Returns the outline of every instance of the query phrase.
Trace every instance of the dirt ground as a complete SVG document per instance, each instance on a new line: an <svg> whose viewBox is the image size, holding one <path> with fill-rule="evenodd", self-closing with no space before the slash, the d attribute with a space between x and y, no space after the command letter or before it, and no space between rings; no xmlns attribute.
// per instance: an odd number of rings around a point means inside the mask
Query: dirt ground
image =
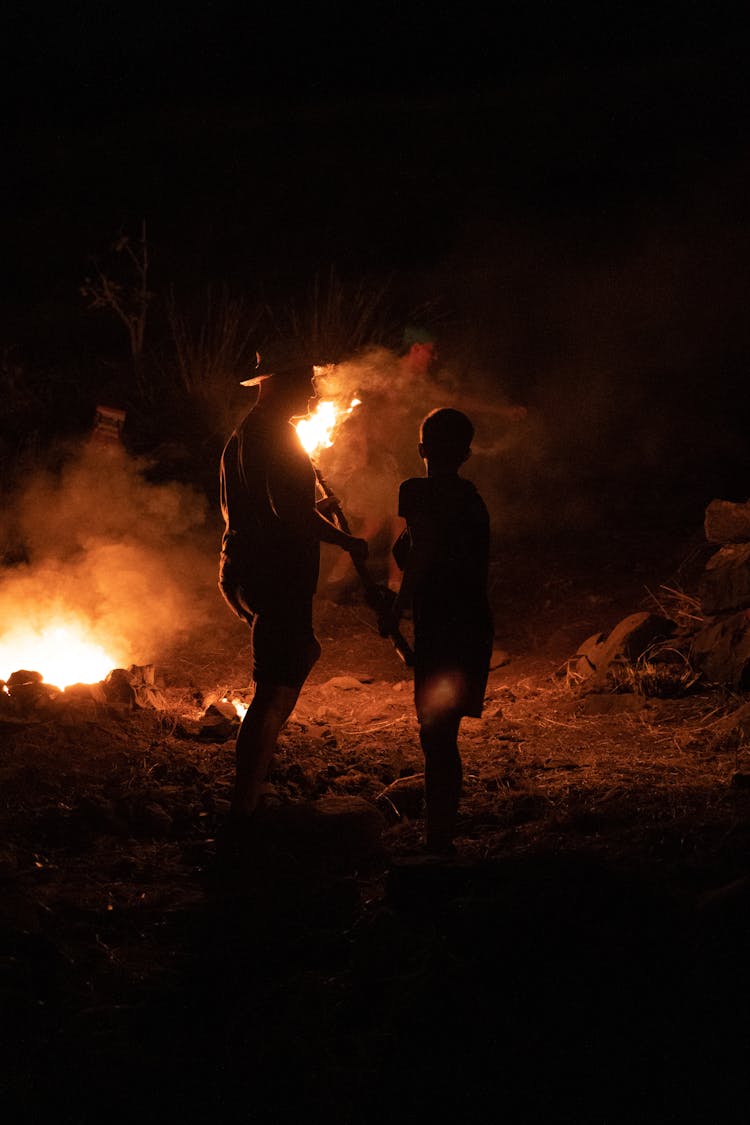
<svg viewBox="0 0 750 1125"><path fill-rule="evenodd" d="M219 609L216 633L172 655L157 674L163 707L123 712L89 702L32 716L1 717L0 972L3 1096L11 1121L192 1120L371 1122L426 1120L441 1112L473 1121L490 1113L509 1121L744 1121L748 1030L740 1016L748 981L750 759L742 737L717 737L717 724L745 702L723 687L698 683L683 695L585 694L565 671L579 643L698 573L704 549L699 533L609 537L597 543L516 544L496 553L491 574L497 641L483 719L464 721L461 741L465 775L456 860L436 861L421 856L421 760L408 671L377 631L366 605L316 601L316 626L324 650L281 741L265 795L276 844L242 861L228 882L216 877L215 854L232 787L233 731L202 724L211 701L248 695L249 635ZM358 798L382 820L378 840L343 834L322 846L289 811L331 798Z"/></svg>

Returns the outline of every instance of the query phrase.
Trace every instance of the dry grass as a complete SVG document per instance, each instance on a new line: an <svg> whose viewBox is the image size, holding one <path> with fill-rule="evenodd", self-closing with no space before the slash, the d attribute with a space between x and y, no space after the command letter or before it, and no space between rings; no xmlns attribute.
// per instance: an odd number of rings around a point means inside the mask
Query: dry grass
<svg viewBox="0 0 750 1125"><path fill-rule="evenodd" d="M647 588L648 599L661 615L675 622L680 630L693 631L703 624L700 599L681 590L663 584L658 587L658 595Z"/></svg>

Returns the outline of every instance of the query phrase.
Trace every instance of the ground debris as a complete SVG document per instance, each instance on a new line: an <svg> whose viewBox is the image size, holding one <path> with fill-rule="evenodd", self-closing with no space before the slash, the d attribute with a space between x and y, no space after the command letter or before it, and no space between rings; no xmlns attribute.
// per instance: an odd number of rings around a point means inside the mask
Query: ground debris
<svg viewBox="0 0 750 1125"><path fill-rule="evenodd" d="M322 689L333 689L339 691L359 691L368 680L358 677L350 675L341 675L333 677L324 684Z"/></svg>
<svg viewBox="0 0 750 1125"><path fill-rule="evenodd" d="M590 1028L608 1020L602 1064L623 1051L622 1022L636 1013L639 1051L660 1020L667 1023L651 1055L662 1062L679 1039L681 983L726 961L704 956L674 969L678 987L670 992L664 974L690 952L698 896L746 877L750 835L750 722L744 695L708 685L674 698L618 691L585 695L556 671L571 647L560 621L554 649L509 644L513 658L490 672L484 718L461 724L464 782L455 859L422 857L423 768L410 681L388 646L374 647L372 630L347 618L338 628L331 610L323 653L280 740L267 787L261 842L226 879L216 873L233 783L236 717L222 701L230 684L246 684L247 652L238 645L236 667L195 650L180 675L154 676L161 708L83 699L51 700L54 713L14 718L10 697L0 698L0 853L10 960L0 960L0 998L24 1034L24 1051L3 1043L10 1074L33 1064L38 1088L67 1093L102 1066L97 1107L128 1074L164 1082L173 1049L172 1091L185 1088L185 1058L196 1065L196 1089L252 1058L272 1070L274 1091L283 1091L291 1068L304 1079L306 1096L320 1097L321 1084L349 1089L360 1073L376 1089L384 1071L404 1077L418 1044L428 1041L424 1074L434 1081L437 1038L448 1024L459 1029L443 1058L448 1066L493 1063L497 1040L485 1041L488 1020L510 1058L518 1041L538 1043L540 1026L557 1051L571 1041L570 1011L583 1011L581 1033L561 1067L569 1075L590 1040ZM585 587L559 587L559 597L577 595L567 621L581 622ZM199 736L209 718L226 724L226 740ZM348 689L333 683L346 668L362 669ZM701 941L718 943L706 909ZM714 979L706 982L706 1012L716 994ZM538 629L552 631L545 608ZM362 1098L346 1107L352 1121ZM732 965L744 964L744 943ZM643 1006L655 998L644 1025Z"/></svg>

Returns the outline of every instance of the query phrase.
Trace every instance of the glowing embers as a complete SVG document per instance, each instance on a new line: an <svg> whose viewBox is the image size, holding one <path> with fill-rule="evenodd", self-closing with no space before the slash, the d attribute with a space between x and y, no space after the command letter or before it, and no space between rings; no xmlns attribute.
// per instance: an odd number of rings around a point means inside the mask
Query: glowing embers
<svg viewBox="0 0 750 1125"><path fill-rule="evenodd" d="M361 403L355 396L347 406L342 406L334 400L321 400L313 412L296 423L296 430L306 452L312 456L322 450L332 446L335 430L354 410Z"/></svg>
<svg viewBox="0 0 750 1125"><path fill-rule="evenodd" d="M119 662L87 634L84 627L74 622L56 622L39 629L17 626L0 636L0 679L7 680L14 671L25 669L39 672L46 683L63 689L77 683L99 683Z"/></svg>

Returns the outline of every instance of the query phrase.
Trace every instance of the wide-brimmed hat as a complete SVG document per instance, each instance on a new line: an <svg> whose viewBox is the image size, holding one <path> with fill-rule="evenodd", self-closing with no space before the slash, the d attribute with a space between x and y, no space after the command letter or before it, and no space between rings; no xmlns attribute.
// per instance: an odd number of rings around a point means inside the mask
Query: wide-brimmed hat
<svg viewBox="0 0 750 1125"><path fill-rule="evenodd" d="M313 364L309 352L299 339L276 341L264 347L262 352L256 351L256 363L254 373L247 379L241 381L241 385L253 387L274 376L299 376L301 380L306 376L311 377Z"/></svg>

